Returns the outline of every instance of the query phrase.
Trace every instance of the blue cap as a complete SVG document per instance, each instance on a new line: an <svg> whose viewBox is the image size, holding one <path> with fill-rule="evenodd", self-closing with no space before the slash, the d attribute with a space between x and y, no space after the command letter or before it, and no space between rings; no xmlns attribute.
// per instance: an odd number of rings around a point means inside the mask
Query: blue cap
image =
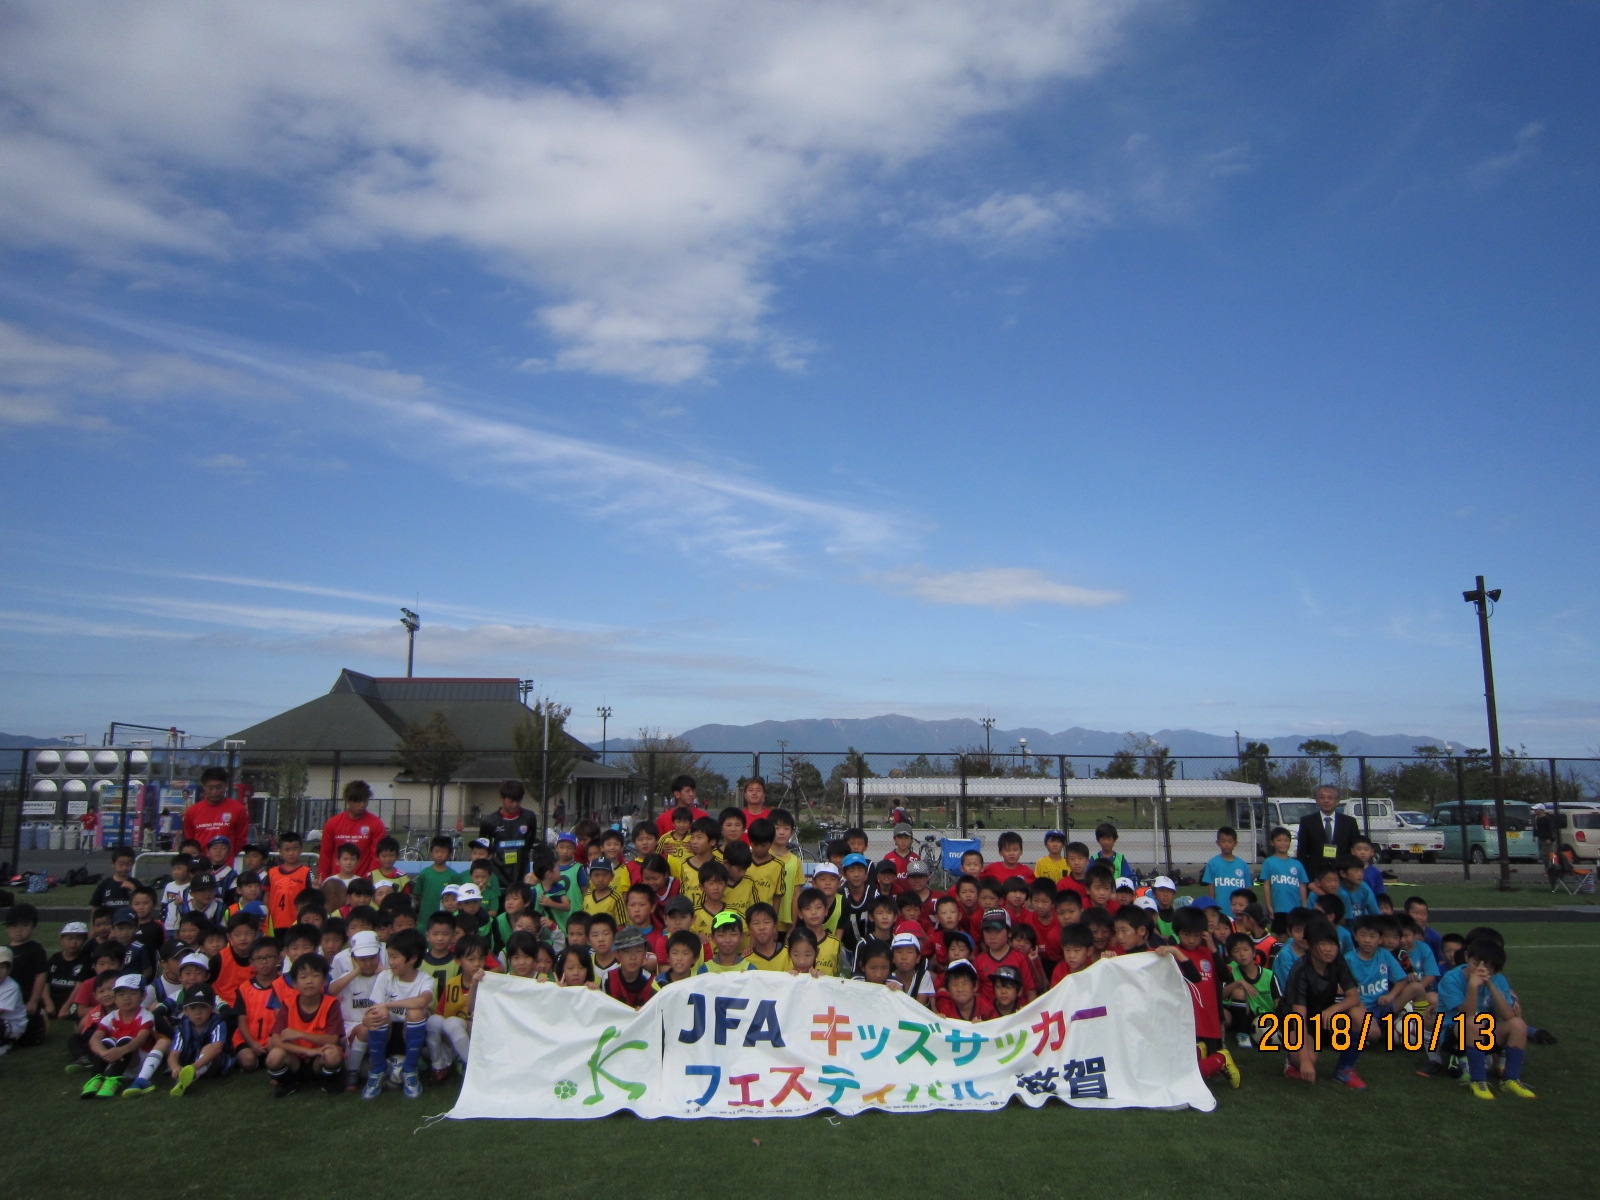
<svg viewBox="0 0 1600 1200"><path fill-rule="evenodd" d="M1057 839L1065 842L1068 838L1064 831L1056 829L1046 830L1043 836L1043 840Z"/></svg>
<svg viewBox="0 0 1600 1200"><path fill-rule="evenodd" d="M854 866L871 867L871 862L862 854L856 853L852 853L845 856L842 862L842 867L847 868Z"/></svg>
<svg viewBox="0 0 1600 1200"><path fill-rule="evenodd" d="M567 842L576 844L577 840L576 836L569 832L561 832L556 839L556 843Z"/></svg>
<svg viewBox="0 0 1600 1200"><path fill-rule="evenodd" d="M113 914L112 926L127 924L138 924L137 916L131 907L124 906L116 909Z"/></svg>
<svg viewBox="0 0 1600 1200"><path fill-rule="evenodd" d="M1214 898L1207 896L1201 896L1193 899L1191 903L1187 906L1195 909L1218 908L1220 907Z"/></svg>

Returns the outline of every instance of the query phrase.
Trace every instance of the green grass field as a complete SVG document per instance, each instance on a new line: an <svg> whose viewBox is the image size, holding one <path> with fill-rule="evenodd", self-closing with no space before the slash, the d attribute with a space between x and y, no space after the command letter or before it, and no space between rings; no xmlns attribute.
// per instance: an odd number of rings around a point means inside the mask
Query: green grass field
<svg viewBox="0 0 1600 1200"><path fill-rule="evenodd" d="M1555 1148L1578 1144L1600 1057L1600 1039L1587 1023L1600 973L1600 923L1508 923L1509 973L1531 1018L1559 1034L1559 1046L1531 1048L1525 1073L1539 1100L1479 1102L1453 1081L1415 1077L1417 1055L1369 1053L1360 1066L1372 1090L1358 1095L1326 1082L1312 1087L1282 1079L1280 1056L1242 1057L1243 1088L1220 1090L1217 1112L1083 1112L1058 1105L993 1113L681 1122L615 1117L586 1122L441 1122L422 1129L424 1116L449 1110L456 1084L431 1089L416 1103L389 1092L373 1103L306 1092L273 1102L260 1075L200 1083L189 1096L86 1101L76 1098L84 1076L65 1075L62 1039L0 1058L0 1110L6 1114L6 1195L237 1196L241 1195L436 1197L444 1179L475 1196L589 1196L632 1184L648 1195L899 1195L904 1189L935 1195L1060 1196L1087 1174L1114 1179L1118 1193L1183 1197L1236 1196L1242 1176L1254 1188L1301 1190L1313 1177L1346 1194L1476 1195L1572 1188L1582 1166Z"/></svg>

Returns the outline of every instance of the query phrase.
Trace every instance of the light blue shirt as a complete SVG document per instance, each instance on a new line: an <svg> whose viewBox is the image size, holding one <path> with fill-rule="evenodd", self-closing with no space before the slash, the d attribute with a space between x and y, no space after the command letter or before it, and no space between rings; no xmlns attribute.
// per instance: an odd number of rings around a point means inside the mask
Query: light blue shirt
<svg viewBox="0 0 1600 1200"><path fill-rule="evenodd" d="M1252 882L1249 863L1237 856L1230 860L1219 854L1209 859L1204 868L1201 882L1214 885L1213 896L1225 905L1233 890L1249 888Z"/></svg>
<svg viewBox="0 0 1600 1200"><path fill-rule="evenodd" d="M1394 955L1380 946L1370 959L1363 959L1358 950L1347 953L1343 956L1358 984L1363 1005L1370 1009L1394 986L1406 982L1406 972Z"/></svg>
<svg viewBox="0 0 1600 1200"><path fill-rule="evenodd" d="M1338 893L1345 905L1344 924L1352 925L1363 916L1378 914L1380 911L1377 899L1370 886L1363 882L1353 891L1341 883Z"/></svg>
<svg viewBox="0 0 1600 1200"><path fill-rule="evenodd" d="M1419 937L1410 951L1405 952L1410 961L1413 973L1422 977L1436 976L1440 974L1439 966L1431 948L1427 943Z"/></svg>
<svg viewBox="0 0 1600 1200"><path fill-rule="evenodd" d="M1273 855L1263 860L1261 867L1261 880L1268 885L1271 908L1275 914L1286 914L1293 909L1302 905L1301 885L1309 886L1310 878L1303 864L1297 859Z"/></svg>
<svg viewBox="0 0 1600 1200"><path fill-rule="evenodd" d="M1463 1009L1465 1002L1469 965L1464 964L1454 968L1441 978L1437 989L1441 1006L1447 1018L1452 1017ZM1490 986L1500 994L1508 1006L1515 1005L1515 996L1503 974L1494 974L1488 985L1479 985L1476 1012L1493 1014L1493 1007L1489 991Z"/></svg>

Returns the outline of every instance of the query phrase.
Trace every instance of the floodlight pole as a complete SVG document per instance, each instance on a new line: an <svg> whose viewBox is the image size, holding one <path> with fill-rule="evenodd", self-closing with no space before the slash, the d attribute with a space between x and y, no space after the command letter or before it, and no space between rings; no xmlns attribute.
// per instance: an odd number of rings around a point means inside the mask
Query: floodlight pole
<svg viewBox="0 0 1600 1200"><path fill-rule="evenodd" d="M413 678L415 637L420 627L420 619L417 613L407 608L402 607L400 622L408 633L407 678Z"/></svg>
<svg viewBox="0 0 1600 1200"><path fill-rule="evenodd" d="M991 731L996 721L992 716L981 718L979 723L985 728L985 751L986 759L992 755L991 744Z"/></svg>
<svg viewBox="0 0 1600 1200"><path fill-rule="evenodd" d="M611 706L601 706L596 709L598 715L602 717L602 765L606 763L607 724L612 711Z"/></svg>
<svg viewBox="0 0 1600 1200"><path fill-rule="evenodd" d="M1499 888L1503 891L1510 890L1510 874L1501 755L1489 628L1490 606L1500 599L1501 589L1486 590L1484 576L1476 576L1476 589L1462 593L1464 601L1475 605L1478 619L1491 757L1492 791L1495 808L1499 870ZM1463 855L1467 849L1463 842Z"/></svg>

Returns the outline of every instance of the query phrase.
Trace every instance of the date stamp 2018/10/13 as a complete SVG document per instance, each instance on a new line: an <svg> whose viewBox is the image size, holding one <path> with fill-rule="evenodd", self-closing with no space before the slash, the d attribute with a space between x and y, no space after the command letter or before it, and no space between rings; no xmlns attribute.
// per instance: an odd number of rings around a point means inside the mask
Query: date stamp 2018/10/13
<svg viewBox="0 0 1600 1200"><path fill-rule="evenodd" d="M1348 1013L1339 1013L1325 1020L1319 1015L1304 1017L1298 1014L1264 1014L1258 1019L1262 1033L1257 1042L1257 1050L1297 1052L1308 1048L1314 1052L1376 1049L1417 1051L1438 1049L1442 1041L1447 1051L1466 1046L1469 1029L1476 1034L1473 1048L1486 1052L1495 1049L1495 1017L1483 1012L1470 1021L1461 1013L1447 1020L1443 1014L1435 1014L1430 1022L1419 1013L1386 1013L1376 1018L1368 1011L1358 1024Z"/></svg>

